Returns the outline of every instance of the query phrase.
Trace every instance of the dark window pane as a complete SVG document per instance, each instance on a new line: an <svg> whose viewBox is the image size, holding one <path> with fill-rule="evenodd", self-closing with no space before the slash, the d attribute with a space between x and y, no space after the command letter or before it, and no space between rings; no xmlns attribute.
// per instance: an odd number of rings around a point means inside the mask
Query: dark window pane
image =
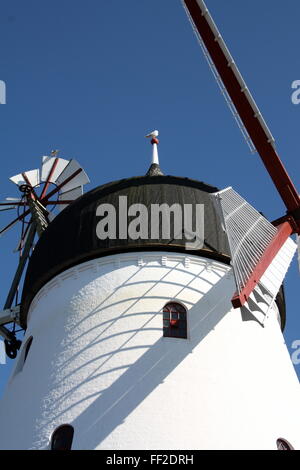
<svg viewBox="0 0 300 470"><path fill-rule="evenodd" d="M51 441L51 450L71 450L74 432L73 426L69 425L62 425L54 431Z"/></svg>
<svg viewBox="0 0 300 470"><path fill-rule="evenodd" d="M24 364L26 360L31 346L32 345L33 337L31 337L27 342L26 347L25 345L24 360Z"/></svg>
<svg viewBox="0 0 300 470"><path fill-rule="evenodd" d="M277 449L280 450L294 450L294 449L290 443L286 440L282 438L278 438L280 439L277 439Z"/></svg>

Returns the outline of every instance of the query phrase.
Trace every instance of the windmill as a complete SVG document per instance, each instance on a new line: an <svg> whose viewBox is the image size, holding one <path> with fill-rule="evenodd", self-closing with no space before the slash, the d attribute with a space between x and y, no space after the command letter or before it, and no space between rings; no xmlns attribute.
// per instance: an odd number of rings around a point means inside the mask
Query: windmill
<svg viewBox="0 0 300 470"><path fill-rule="evenodd" d="M6 200L4 208L23 203L34 228L42 233L30 257L24 280L20 311L15 312L16 320L26 331L21 348L0 406L0 449L97 449L101 450L166 449L285 449L299 448L299 382L282 336L285 314L284 296L277 295L297 245L288 236L299 231L299 198L276 153L273 138L256 106L203 2L186 0L184 4L197 33L202 35L201 43L209 63L249 145L260 153L287 207L287 215L271 223L231 188L222 189L190 178L163 174L159 167L157 131L151 131L152 163L146 174L99 185L64 211L48 227L53 190L38 198L38 178L29 185L22 173L15 178L23 193L20 201ZM56 180L58 193L64 188L59 207L69 202L66 194L70 181L73 170ZM201 241L201 247L191 248L190 234ZM46 172L46 187L53 167L53 160ZM23 233L21 243L24 254L27 241ZM193 232L193 225L203 227L203 232Z"/></svg>
<svg viewBox="0 0 300 470"><path fill-rule="evenodd" d="M278 192L287 209L286 214L280 217L271 224L266 224L261 215L252 211L252 219L248 208L248 213L242 212L246 202L241 199L237 201L238 195L229 188L225 193L216 194L216 203L220 205L228 235L237 290L232 299L232 303L235 308L241 307L246 303L263 276L267 274L271 264L277 255L285 258L286 268L280 274L280 279L284 276L295 250L288 237L293 234L300 234L300 200L299 195L284 166L276 150L275 141L240 72L203 0L181 0L205 56L221 90L244 136L252 151L258 153ZM252 249L252 255L248 257L249 244L257 247ZM238 241L242 238L249 242L241 244L237 247ZM243 223L249 226L245 229L240 229ZM250 219L254 225L249 229ZM278 270L281 263L277 263ZM265 224L269 227L264 229ZM240 225L239 234L237 229Z"/></svg>
<svg viewBox="0 0 300 470"><path fill-rule="evenodd" d="M0 315L0 335L5 339L5 347L8 357L15 358L22 342L16 338L16 324L19 324L19 315L20 307L18 303L18 290L27 261L34 247L36 237L41 236L55 216L54 208L60 212L83 194L83 186L89 182L87 175L76 160L68 160L58 157L59 150L53 150L49 156L43 156L41 170L37 169L26 171L11 177L10 181L16 185L20 193L19 197L7 197L0 205L0 211L17 210L17 217L0 230L0 236L7 232L16 224L21 223L21 234L15 251L19 253L19 263L2 311ZM5 325L13 323L13 330L8 329Z"/></svg>

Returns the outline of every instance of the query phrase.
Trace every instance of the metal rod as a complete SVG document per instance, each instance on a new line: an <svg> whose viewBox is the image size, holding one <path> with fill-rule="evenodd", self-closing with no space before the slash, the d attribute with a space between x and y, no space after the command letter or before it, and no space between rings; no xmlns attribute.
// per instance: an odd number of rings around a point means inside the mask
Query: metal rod
<svg viewBox="0 0 300 470"><path fill-rule="evenodd" d="M1 336L5 339L9 341L13 341L15 338L14 334L7 329L6 327L2 326L0 326L0 336Z"/></svg>
<svg viewBox="0 0 300 470"><path fill-rule="evenodd" d="M14 297L16 293L22 275L27 261L34 238L36 231L36 225L32 222L30 229L24 248L23 253L21 257L13 280L4 306L4 310L10 308L13 302Z"/></svg>
<svg viewBox="0 0 300 470"><path fill-rule="evenodd" d="M11 202L4 203L0 203L0 206L13 206L26 205L26 203L18 202L11 201Z"/></svg>
<svg viewBox="0 0 300 470"><path fill-rule="evenodd" d="M10 228L19 221L23 220L30 212L30 210L28 209L21 215L15 219L0 231L0 235L2 234Z"/></svg>

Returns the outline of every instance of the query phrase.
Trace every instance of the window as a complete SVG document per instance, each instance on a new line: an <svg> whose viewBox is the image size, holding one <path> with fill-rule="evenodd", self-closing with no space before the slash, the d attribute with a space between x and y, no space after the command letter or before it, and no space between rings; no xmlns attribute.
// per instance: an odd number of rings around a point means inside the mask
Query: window
<svg viewBox="0 0 300 470"><path fill-rule="evenodd" d="M187 313L185 307L178 303L174 302L168 302L163 309L163 336L166 337L187 338Z"/></svg>
<svg viewBox="0 0 300 470"><path fill-rule="evenodd" d="M23 364L24 364L26 360L32 343L33 339L33 337L30 337L25 345L24 350L24 357Z"/></svg>
<svg viewBox="0 0 300 470"><path fill-rule="evenodd" d="M290 443L289 443L286 439L280 438L276 440L277 445L277 449L280 450L294 450L294 449Z"/></svg>
<svg viewBox="0 0 300 470"><path fill-rule="evenodd" d="M58 427L54 432L51 439L51 450L71 450L74 432L73 426L66 424Z"/></svg>

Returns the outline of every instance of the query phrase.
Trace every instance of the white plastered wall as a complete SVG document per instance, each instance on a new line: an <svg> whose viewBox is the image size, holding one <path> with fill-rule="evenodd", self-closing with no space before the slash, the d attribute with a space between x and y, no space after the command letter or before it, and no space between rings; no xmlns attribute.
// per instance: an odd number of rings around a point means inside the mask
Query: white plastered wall
<svg viewBox="0 0 300 470"><path fill-rule="evenodd" d="M270 312L263 328L250 313L232 309L230 300L235 288L231 268L219 262L195 256L164 252L144 252L109 256L81 264L59 275L41 289L31 304L25 340L32 336L33 340L25 365L20 353L0 407L0 449L47 449L53 429L66 422L75 426L73 449L276 449L276 438L283 437L300 449L299 424L300 388L278 322L276 308ZM188 309L188 339L164 338L162 330L162 308L169 300L177 300Z"/></svg>

